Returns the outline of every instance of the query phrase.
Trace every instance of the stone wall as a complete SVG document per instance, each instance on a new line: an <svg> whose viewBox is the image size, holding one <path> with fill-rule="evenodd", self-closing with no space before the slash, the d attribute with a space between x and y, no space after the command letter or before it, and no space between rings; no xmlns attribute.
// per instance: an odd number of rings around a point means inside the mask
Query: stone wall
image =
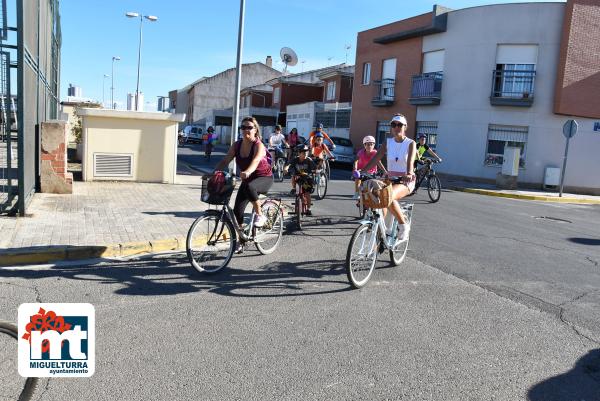
<svg viewBox="0 0 600 401"><path fill-rule="evenodd" d="M72 174L67 172L67 157L66 152L68 123L62 121L50 121L41 123L41 175L40 180L41 188L41 192L45 193L68 194L72 194L72 183L73 179Z"/></svg>

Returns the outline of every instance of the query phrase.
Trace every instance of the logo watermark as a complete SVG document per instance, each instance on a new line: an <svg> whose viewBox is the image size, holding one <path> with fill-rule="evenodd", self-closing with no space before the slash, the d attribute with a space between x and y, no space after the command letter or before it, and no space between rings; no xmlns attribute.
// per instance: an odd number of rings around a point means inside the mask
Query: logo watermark
<svg viewBox="0 0 600 401"><path fill-rule="evenodd" d="M95 311L93 305L80 303L29 303L20 305L18 312L18 332L19 337L18 352L18 366L19 374L24 377L89 377L93 375L95 368Z"/></svg>

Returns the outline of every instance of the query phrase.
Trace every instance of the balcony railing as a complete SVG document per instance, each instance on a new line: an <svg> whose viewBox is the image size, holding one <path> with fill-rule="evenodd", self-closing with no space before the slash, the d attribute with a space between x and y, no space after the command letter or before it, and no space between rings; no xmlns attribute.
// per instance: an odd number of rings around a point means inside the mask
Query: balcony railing
<svg viewBox="0 0 600 401"><path fill-rule="evenodd" d="M416 105L436 105L440 104L441 98L441 93L443 77L443 72L435 72L433 73L427 73L413 76L412 81L412 87L411 96L409 99L409 103Z"/></svg>
<svg viewBox="0 0 600 401"><path fill-rule="evenodd" d="M492 89L490 100L492 105L531 107L534 97L534 85L536 72L531 70L494 70L493 74Z"/></svg>
<svg viewBox="0 0 600 401"><path fill-rule="evenodd" d="M395 85L395 79L382 79L373 81L373 86L375 91L374 96L371 102L373 106L388 106L393 104L395 100L395 95L394 91Z"/></svg>

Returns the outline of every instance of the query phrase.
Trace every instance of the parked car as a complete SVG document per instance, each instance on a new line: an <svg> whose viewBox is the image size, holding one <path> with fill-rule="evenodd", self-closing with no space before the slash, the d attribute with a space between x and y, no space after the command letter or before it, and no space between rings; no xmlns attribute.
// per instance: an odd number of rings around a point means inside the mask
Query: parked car
<svg viewBox="0 0 600 401"><path fill-rule="evenodd" d="M184 128L183 133L185 140L186 143L202 143L202 136L203 130L201 127L188 125Z"/></svg>
<svg viewBox="0 0 600 401"><path fill-rule="evenodd" d="M336 146L335 150L332 150L332 154L335 156L336 162L347 163L353 163L355 159L354 147L351 141L345 138L339 137L330 137ZM331 144L329 141L325 141L330 149L331 149Z"/></svg>

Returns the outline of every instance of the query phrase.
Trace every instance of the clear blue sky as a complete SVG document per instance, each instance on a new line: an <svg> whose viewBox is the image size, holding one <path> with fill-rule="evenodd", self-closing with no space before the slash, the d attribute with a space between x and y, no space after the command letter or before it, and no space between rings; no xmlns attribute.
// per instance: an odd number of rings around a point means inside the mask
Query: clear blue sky
<svg viewBox="0 0 600 401"><path fill-rule="evenodd" d="M130 11L159 16L157 22L144 21L140 89L145 95L145 110L156 110L157 95L167 95L169 90L178 89L203 76L210 76L235 65L240 0L61 0L62 54L61 79L61 99L66 98L68 83L82 87L84 97L102 101L103 74L111 74L111 56L121 56L121 61L115 62L115 101L125 104L127 92L134 92L136 84L139 19L125 18L125 12ZM303 63L289 69L292 73L344 62L346 58L345 44L349 44L348 63L354 64L357 32L431 11L434 3L428 0L379 0L375 1L355 0L246 0L246 12L243 57L243 62L264 61L267 55L273 56L275 68L282 69L283 65L278 63L280 47L287 46L293 48ZM456 9L486 4L514 2L505 0L447 0L438 4ZM105 101L110 103L110 77L105 84Z"/></svg>

